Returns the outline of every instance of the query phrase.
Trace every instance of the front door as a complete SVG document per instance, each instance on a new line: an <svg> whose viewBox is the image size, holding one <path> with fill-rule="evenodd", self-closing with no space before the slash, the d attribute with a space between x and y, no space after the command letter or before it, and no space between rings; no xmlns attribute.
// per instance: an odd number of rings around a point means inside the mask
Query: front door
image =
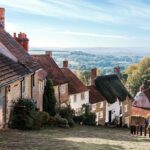
<svg viewBox="0 0 150 150"><path fill-rule="evenodd" d="M112 111L110 110L108 116L109 114L108 118L110 123L112 120Z"/></svg>

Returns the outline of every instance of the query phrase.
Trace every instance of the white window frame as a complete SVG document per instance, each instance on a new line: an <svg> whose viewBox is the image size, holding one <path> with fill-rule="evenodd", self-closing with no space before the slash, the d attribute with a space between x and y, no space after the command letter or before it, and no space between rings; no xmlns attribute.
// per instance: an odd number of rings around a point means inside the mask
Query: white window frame
<svg viewBox="0 0 150 150"><path fill-rule="evenodd" d="M77 97L76 93L73 97L73 102L76 103L77 101Z"/></svg>
<svg viewBox="0 0 150 150"><path fill-rule="evenodd" d="M85 98L85 93L83 91L81 94L81 100L84 100Z"/></svg>

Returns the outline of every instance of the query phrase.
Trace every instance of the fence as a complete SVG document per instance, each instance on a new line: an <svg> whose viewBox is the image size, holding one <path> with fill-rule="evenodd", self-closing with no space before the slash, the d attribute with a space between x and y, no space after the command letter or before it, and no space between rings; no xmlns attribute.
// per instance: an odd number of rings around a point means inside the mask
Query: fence
<svg viewBox="0 0 150 150"><path fill-rule="evenodd" d="M147 126L145 125L137 125L135 126L131 126L130 130L131 128L130 132L131 130L131 134L136 135L138 135L143 136L141 135L147 136L148 133L150 139L150 126L147 130Z"/></svg>

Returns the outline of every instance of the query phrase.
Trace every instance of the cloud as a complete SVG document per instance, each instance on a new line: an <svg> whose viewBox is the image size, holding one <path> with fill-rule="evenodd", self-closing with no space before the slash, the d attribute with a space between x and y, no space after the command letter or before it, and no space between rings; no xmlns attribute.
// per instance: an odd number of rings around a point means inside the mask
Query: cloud
<svg viewBox="0 0 150 150"><path fill-rule="evenodd" d="M110 10L104 9L101 7L96 6L95 4L91 3L81 0L57 0L31 0L33 1L25 0L16 0L14 1L7 0L0 2L0 3L5 6L9 6L13 8L17 11L21 11L22 12L35 14L40 15L48 16L53 17L68 18L84 20L96 22L109 22L118 23L121 18L122 17L118 18L117 16L113 16L110 12Z"/></svg>
<svg viewBox="0 0 150 150"><path fill-rule="evenodd" d="M127 39L128 37L120 35L115 35L111 34L113 35L109 34L101 34L86 32L80 32L66 31L60 31L56 33L59 33L67 35L80 36L93 37L108 38L123 39Z"/></svg>

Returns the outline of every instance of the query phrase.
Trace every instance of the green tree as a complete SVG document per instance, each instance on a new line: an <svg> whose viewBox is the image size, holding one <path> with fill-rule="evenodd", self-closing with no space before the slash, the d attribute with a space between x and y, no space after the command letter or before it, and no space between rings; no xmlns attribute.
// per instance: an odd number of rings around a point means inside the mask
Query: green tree
<svg viewBox="0 0 150 150"><path fill-rule="evenodd" d="M150 57L147 57L145 58L139 62L139 64L129 66L125 72L128 74L128 78L126 84L126 85L133 95L134 95L138 92L141 85L144 85L145 89L146 88L148 87L147 82L149 79L150 81Z"/></svg>
<svg viewBox="0 0 150 150"><path fill-rule="evenodd" d="M88 71L82 71L80 77L82 81L85 85L89 85L90 83L90 72Z"/></svg>
<svg viewBox="0 0 150 150"><path fill-rule="evenodd" d="M44 88L43 103L43 110L49 113L51 115L49 116L54 116L56 113L56 99L54 91L53 84L52 80L48 78L46 84L45 88Z"/></svg>

